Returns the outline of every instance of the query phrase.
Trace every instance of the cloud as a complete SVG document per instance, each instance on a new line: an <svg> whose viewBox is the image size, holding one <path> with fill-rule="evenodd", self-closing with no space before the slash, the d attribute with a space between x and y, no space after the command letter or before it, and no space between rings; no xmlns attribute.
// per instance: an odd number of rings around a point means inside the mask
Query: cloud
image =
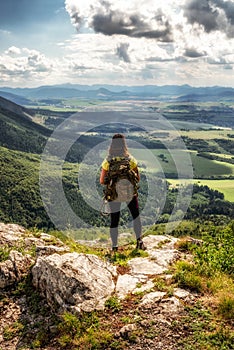
<svg viewBox="0 0 234 350"><path fill-rule="evenodd" d="M169 21L163 19L162 15L155 14L155 15L150 21L146 18L144 18L138 14L135 13L131 14L127 14L120 11L116 12L110 10L106 13L99 13L95 14L92 18L92 27L95 32L102 33L106 35L123 35L131 37L141 38L141 37L153 39L157 39L164 42L168 42L172 41L172 34L171 27Z"/></svg>
<svg viewBox="0 0 234 350"><path fill-rule="evenodd" d="M196 58L201 57L206 55L206 53L205 52L201 52L194 48L186 48L184 54L184 56L191 58Z"/></svg>
<svg viewBox="0 0 234 350"><path fill-rule="evenodd" d="M202 26L207 33L214 31L219 31L223 32L230 38L234 38L234 5L233 1L215 0L209 0L211 1L203 0L189 0L184 7L184 13L190 24L198 24Z"/></svg>
<svg viewBox="0 0 234 350"><path fill-rule="evenodd" d="M116 50L117 56L125 62L127 63L131 62L130 57L128 53L129 43L120 43Z"/></svg>
<svg viewBox="0 0 234 350"><path fill-rule="evenodd" d="M151 62L168 62L173 61L176 59L173 57L166 57L168 58L164 57L148 57L146 60L146 61Z"/></svg>
<svg viewBox="0 0 234 350"><path fill-rule="evenodd" d="M230 66L232 62L227 59L228 58L222 57L209 57L207 60L208 63L212 65L219 65Z"/></svg>
<svg viewBox="0 0 234 350"><path fill-rule="evenodd" d="M145 38L156 39L163 42L169 42L173 40L172 29L169 18L164 14L160 8L155 7L148 8L148 4L155 5L155 2L151 0L146 1L138 0L140 1L133 0L129 2L119 0L115 1L110 1L98 0L93 2L89 0L85 1L75 2L75 0L66 0L65 3L67 12L69 13L72 22L78 31L82 29L82 27L88 27L97 33L101 33L108 36L118 35L122 35L135 38Z"/></svg>
<svg viewBox="0 0 234 350"><path fill-rule="evenodd" d="M72 24L76 27L76 28L78 32L84 22L84 17L79 14L80 11L79 10L75 1L65 0L65 8L69 15L70 15Z"/></svg>
<svg viewBox="0 0 234 350"><path fill-rule="evenodd" d="M233 1L213 0L215 1L214 2L217 6L218 7L224 10L226 16L231 25L234 25L234 5Z"/></svg>
<svg viewBox="0 0 234 350"><path fill-rule="evenodd" d="M21 53L21 49L17 47L13 46L9 47L11 48L7 48L9 49L5 51L5 54L8 55L14 55L12 56L16 55L19 55Z"/></svg>
<svg viewBox="0 0 234 350"><path fill-rule="evenodd" d="M2 81L11 81L11 83L18 82L23 80L28 81L31 79L38 79L41 81L42 78L47 76L53 69L53 62L47 58L39 52L35 50L29 50L28 48L24 48L20 49L16 47L11 47L5 51L3 55L0 55L0 73Z"/></svg>

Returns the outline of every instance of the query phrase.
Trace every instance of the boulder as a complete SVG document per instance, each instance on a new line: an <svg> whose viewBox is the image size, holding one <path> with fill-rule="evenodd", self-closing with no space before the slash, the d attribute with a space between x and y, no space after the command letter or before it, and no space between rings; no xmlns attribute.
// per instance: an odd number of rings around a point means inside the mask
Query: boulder
<svg viewBox="0 0 234 350"><path fill-rule="evenodd" d="M90 311L100 309L104 309L105 302L111 295L114 292L115 286L114 280L117 276L116 268L109 263L102 260L94 255L89 254L68 253L61 255L55 254L45 257L39 257L32 270L33 280L34 285L46 298L48 303L52 308L56 308L60 312L69 311L74 313L78 313L82 311Z"/></svg>

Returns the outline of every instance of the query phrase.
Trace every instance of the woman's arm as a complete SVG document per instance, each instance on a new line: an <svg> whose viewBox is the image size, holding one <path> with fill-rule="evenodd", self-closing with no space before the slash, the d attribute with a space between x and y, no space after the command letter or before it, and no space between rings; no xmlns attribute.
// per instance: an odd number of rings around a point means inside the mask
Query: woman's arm
<svg viewBox="0 0 234 350"><path fill-rule="evenodd" d="M100 176L100 184L104 185L105 183L105 178L107 174L107 171L106 170L102 168Z"/></svg>

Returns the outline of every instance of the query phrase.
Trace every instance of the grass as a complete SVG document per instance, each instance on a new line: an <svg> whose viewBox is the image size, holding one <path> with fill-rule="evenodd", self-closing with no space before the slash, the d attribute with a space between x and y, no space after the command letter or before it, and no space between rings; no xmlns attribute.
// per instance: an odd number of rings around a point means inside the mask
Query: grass
<svg viewBox="0 0 234 350"><path fill-rule="evenodd" d="M64 313L61 320L58 325L59 337L56 339L60 347L71 350L78 350L76 349L85 350L98 350L107 349L118 350L125 349L124 344L126 342L115 339L114 333L111 329L107 323L103 322L103 316L101 313L92 312L88 313L84 313L78 316L74 315L70 313Z"/></svg>
<svg viewBox="0 0 234 350"><path fill-rule="evenodd" d="M170 174L177 174L176 165L179 166L182 164L188 168L192 165L188 163L188 158L189 157L185 156L184 150L174 150L172 155L168 150L164 149L152 149L147 152L144 150L135 150L134 156L136 156L139 161L139 165L142 162L146 167L149 172L163 172L166 177L170 177ZM229 163L212 160L196 156L197 152L193 151L188 151L190 156L193 169L194 176L198 178L216 176L226 177L234 174L234 165Z"/></svg>
<svg viewBox="0 0 234 350"><path fill-rule="evenodd" d="M197 157L197 155L193 153L191 153L192 165L193 163L194 171L194 175L199 178L201 178L211 176L218 176L216 175L222 176L226 176L233 175L234 173L234 165L229 163L222 162L214 160L205 159L202 157Z"/></svg>
<svg viewBox="0 0 234 350"><path fill-rule="evenodd" d="M175 332L179 332L181 329L185 328L187 331L183 338L184 339L179 340L178 350L186 349L187 350L229 350L234 349L234 333L232 329L226 324L221 322L205 307L201 303L197 302L194 306L190 306L186 307L187 315L178 321L173 324L174 330Z"/></svg>
<svg viewBox="0 0 234 350"><path fill-rule="evenodd" d="M193 181L196 182L200 185L206 185L212 189L218 190L220 192L224 194L225 199L231 202L234 202L234 192L233 179L225 179L223 180L197 180Z"/></svg>
<svg viewBox="0 0 234 350"><path fill-rule="evenodd" d="M178 186L180 184L185 184L189 182L196 183L200 185L205 185L212 189L217 190L222 193L224 194L225 200L227 200L231 202L234 202L234 192L233 179L224 179L216 180L196 179L191 180L181 179L182 180L174 179L168 179L169 183L174 187Z"/></svg>
<svg viewBox="0 0 234 350"><path fill-rule="evenodd" d="M211 130L190 130L186 131L180 130L181 137L182 136L187 136L190 138L195 139L212 140L216 138L229 139L228 134L234 134L234 131L232 130L217 130L213 129Z"/></svg>

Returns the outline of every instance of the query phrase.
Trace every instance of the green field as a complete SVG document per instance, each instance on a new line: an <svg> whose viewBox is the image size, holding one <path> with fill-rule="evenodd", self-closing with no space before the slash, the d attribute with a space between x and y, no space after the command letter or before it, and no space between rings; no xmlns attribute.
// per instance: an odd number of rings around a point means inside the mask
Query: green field
<svg viewBox="0 0 234 350"><path fill-rule="evenodd" d="M157 149L149 150L135 149L131 150L133 154L139 161L139 165L144 164L143 170L151 172L160 172L162 169L166 179L174 186L180 183L184 184L190 182L197 183L201 185L206 185L212 189L218 190L224 194L226 200L234 202L234 180L227 177L234 175L234 166L233 164L207 159L202 157L198 157L196 151L189 151L193 168L193 173L196 179L188 180L184 179L180 180L176 179L172 179L166 174L176 174L177 172L174 160L175 158L178 167L189 166L187 158L185 158L183 150L173 150L175 157L166 149ZM202 179L205 177L211 177L213 176L219 177L222 179Z"/></svg>
<svg viewBox="0 0 234 350"><path fill-rule="evenodd" d="M180 181L176 179L168 179L169 183L174 187L180 184L187 184L188 182L197 183L200 185L205 185L224 194L225 199L229 201L234 202L234 180L230 179L220 180L204 180L198 179L190 180L180 180Z"/></svg>
<svg viewBox="0 0 234 350"><path fill-rule="evenodd" d="M181 137L182 136L186 136L190 138L197 139L212 140L216 138L223 139L227 139L229 138L228 135L234 135L234 130L217 129L214 129L210 130L187 130L189 131L180 130Z"/></svg>
<svg viewBox="0 0 234 350"><path fill-rule="evenodd" d="M160 172L160 170L163 170L164 174L177 174L175 162L176 161L177 166L181 171L181 167L185 169L190 166L188 157L184 155L186 151L182 150L173 150L172 155L167 149L160 149L144 150L140 149L138 150L134 149L136 150L132 150L133 155L139 160L139 164L144 163L148 171ZM234 164L213 160L212 160L197 156L197 151L189 151L190 156L192 164L194 177L199 178L205 178L213 176L217 176L226 177L234 175Z"/></svg>

